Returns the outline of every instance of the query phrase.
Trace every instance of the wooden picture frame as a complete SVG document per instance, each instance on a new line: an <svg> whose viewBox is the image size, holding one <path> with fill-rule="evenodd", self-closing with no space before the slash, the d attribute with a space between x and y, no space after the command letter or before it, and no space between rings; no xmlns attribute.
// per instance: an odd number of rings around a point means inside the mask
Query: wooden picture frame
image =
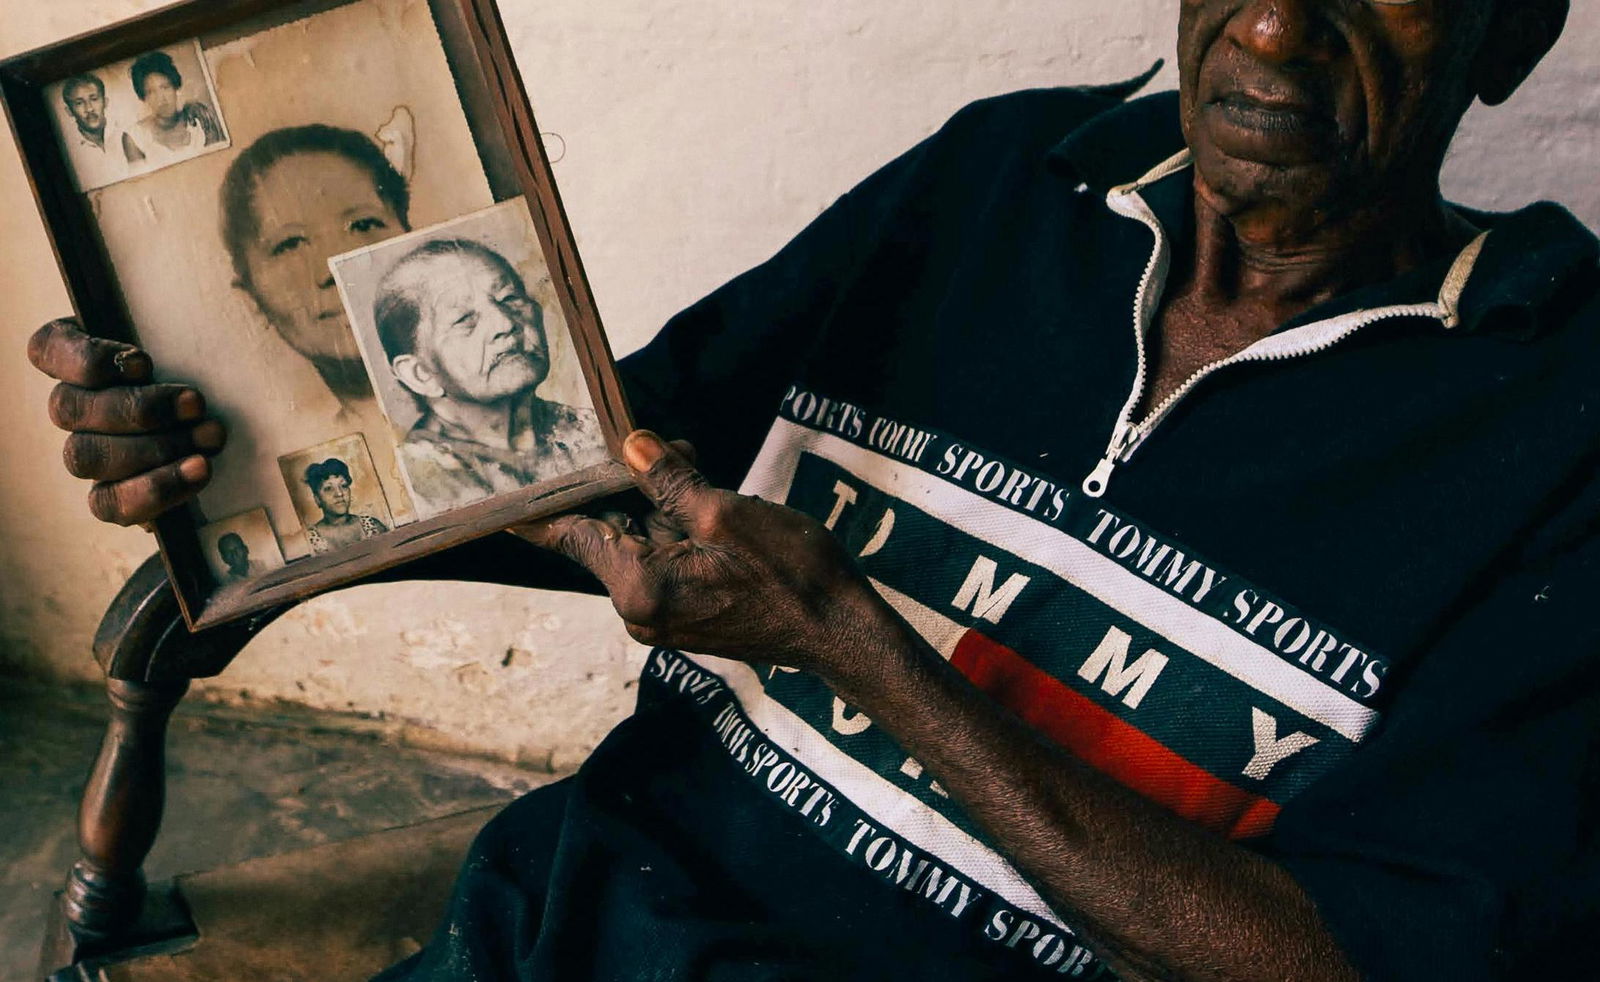
<svg viewBox="0 0 1600 982"><path fill-rule="evenodd" d="M384 121L370 111L363 129L347 121L326 124L368 136L402 179L401 205L386 197L391 226L380 232L356 222L331 227L341 235L371 234L374 242L408 229L413 234L471 219L481 209L505 219L509 202L522 198L542 262L542 276L500 260L510 280L523 278L545 331L543 352L524 340L516 356L545 370L536 384L543 392L561 358L575 380L569 388L589 401L600 435L594 452L572 453L564 460L594 462L571 471L550 475L534 470L533 483L506 491L503 480L490 495L431 515L413 506L414 521L361 516L364 537L320 554L298 555L328 538L304 523L304 488L300 488L301 539L287 529L293 515L284 504L297 489L234 481L230 491L213 485L188 507L162 516L155 524L158 545L184 616L193 631L255 613L356 581L374 572L546 514L559 512L632 485L619 461L621 442L633 423L529 102L494 0L188 0L0 62L0 93L75 313L92 335L138 343L153 352L160 381L187 381L214 400L227 389L209 383L208 373L248 362L269 393L279 384L275 376L286 343L327 379L328 393L341 400L360 385L335 388L329 364L343 372L351 362L304 351L293 326L299 316L265 299L254 256L270 256L275 260L317 240L319 232L297 233L268 248L267 243L238 245L230 238L227 248L236 274L228 283L215 282L226 256L201 253L206 236L216 236L217 204L226 197L229 178L215 180L225 162L230 169L261 142L261 133L296 128L284 124L284 114L322 99L323 116L338 116L340 107L328 100L357 94L381 106L388 94L378 90L392 83L427 87L411 94L428 103L417 107L418 125L456 134L428 145L435 222L417 222L420 184L403 165L408 148L420 157L425 139L414 132L380 144L371 129ZM231 465L266 475L271 457L283 457L283 481L300 474L309 481L324 474L305 465L319 447L288 446L275 436L277 426L289 429L299 400L263 398L248 407L218 407L230 442L214 469L220 481ZM181 103L177 118L157 106L136 122L141 129L127 143L142 143L154 152L134 163L134 149L107 134L108 98L130 101L129 91L151 106L151 52L168 52L155 60L156 73L187 58L188 43L208 65L204 91L190 69L190 80L174 87ZM147 170L102 187L85 177L82 155L99 151L129 170L155 167L151 161L164 150L150 141L163 121L178 118L195 131L161 170ZM255 566L238 583L222 583L216 552L219 539L243 543L273 527L288 561L275 570ZM210 310L258 310L256 335L238 332L240 340L216 341L208 318L193 316L174 329L150 315L162 302L210 302ZM185 330L198 347L239 353L197 362L182 377L165 379L161 373L173 362L147 334ZM171 238L183 256L198 256L204 284L169 274L162 290L139 279ZM399 469L407 495L414 495L412 434L396 435L395 464L367 462L390 507L398 494L388 485ZM83 83L84 73L98 72L101 117L81 106L62 108L69 95L83 103L93 88ZM322 493L339 490L336 476L320 490L312 488L329 532L352 514L330 511ZM417 65L391 63L388 45L427 50ZM232 139L228 147L214 147L212 139L222 129L206 120L208 95ZM143 58L145 76L131 81L107 68ZM365 480L357 462L345 467L346 498ZM386 457L370 426L360 432L375 459ZM351 439L319 419L305 430L324 429L326 440ZM370 373L383 360L370 342L361 347ZM228 459L238 438L251 448L244 464ZM373 30L373 44L323 40L361 37L361 30ZM163 271L184 267L179 254L160 259ZM115 75L120 95L108 96L104 77ZM447 149L470 167L444 165ZM269 170L261 170L250 187L263 188ZM339 86L335 80L343 76L371 81ZM263 500L248 501L248 488L259 486ZM183 361L181 346L169 339L164 344ZM340 405L371 409L356 396ZM222 205L224 236L230 227L226 202ZM343 312L353 334L356 311ZM310 111L306 125L325 123ZM68 136L89 142L69 148ZM589 426L580 408L571 417ZM460 203L477 194L476 208ZM82 123L99 118L100 131ZM179 174L194 174L192 189ZM437 84L447 70L450 85Z"/></svg>

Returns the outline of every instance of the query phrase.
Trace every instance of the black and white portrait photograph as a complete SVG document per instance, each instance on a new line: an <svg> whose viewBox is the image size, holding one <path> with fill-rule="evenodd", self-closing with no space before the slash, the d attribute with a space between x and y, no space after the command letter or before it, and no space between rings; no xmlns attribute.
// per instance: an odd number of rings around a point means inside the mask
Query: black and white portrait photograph
<svg viewBox="0 0 1600 982"><path fill-rule="evenodd" d="M364 439L360 434L353 434L280 458L279 464L283 479L300 514L306 545L313 555L330 552L388 532L394 523Z"/></svg>
<svg viewBox="0 0 1600 982"><path fill-rule="evenodd" d="M209 73L197 41L187 41L70 77L52 86L49 101L57 106L56 124L79 190L92 190L229 147L228 134Z"/></svg>
<svg viewBox="0 0 1600 982"><path fill-rule="evenodd" d="M604 441L550 283L525 202L517 198L463 218L332 259L331 265L375 389L399 439L398 457L418 513L424 517L573 473L607 459Z"/></svg>
<svg viewBox="0 0 1600 982"><path fill-rule="evenodd" d="M201 547L207 562L218 583L225 587L249 581L285 565L273 528L265 510L258 508L205 525L200 531Z"/></svg>

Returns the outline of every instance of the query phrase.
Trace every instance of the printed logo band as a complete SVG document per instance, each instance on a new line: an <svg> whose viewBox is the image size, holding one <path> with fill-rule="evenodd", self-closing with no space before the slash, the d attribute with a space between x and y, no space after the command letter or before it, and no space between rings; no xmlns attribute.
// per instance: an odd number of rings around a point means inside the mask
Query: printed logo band
<svg viewBox="0 0 1600 982"><path fill-rule="evenodd" d="M1375 703L1389 664L1343 635L1153 529L1076 491L931 430L879 417L857 407L793 388L741 490L810 513L833 532L899 614L975 685L1079 758L1178 814L1234 839L1266 835L1285 802L1349 755L1378 721ZM1052 973L1095 978L1105 971L915 759L908 759L891 736L813 677L797 671L657 650L645 676L689 704L734 766L799 815L842 856Z"/></svg>

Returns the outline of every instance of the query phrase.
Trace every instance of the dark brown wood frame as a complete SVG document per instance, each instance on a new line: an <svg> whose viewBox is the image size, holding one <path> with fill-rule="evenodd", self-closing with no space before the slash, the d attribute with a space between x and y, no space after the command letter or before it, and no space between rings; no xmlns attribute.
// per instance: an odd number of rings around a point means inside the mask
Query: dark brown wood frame
<svg viewBox="0 0 1600 982"><path fill-rule="evenodd" d="M222 597L201 551L195 511L172 511L155 522L161 555L186 625L193 631L290 603L535 517L561 511L632 485L623 466L615 462L632 421L598 312L495 0L428 0L494 200L524 195L614 461L578 472L559 485L505 494L402 527L338 552L303 558ZM76 315L90 334L132 342L137 340L130 313L117 286L114 269L84 196L74 186L43 92L49 83L191 37L212 44L361 0L186 0L141 16L0 62L0 95Z"/></svg>

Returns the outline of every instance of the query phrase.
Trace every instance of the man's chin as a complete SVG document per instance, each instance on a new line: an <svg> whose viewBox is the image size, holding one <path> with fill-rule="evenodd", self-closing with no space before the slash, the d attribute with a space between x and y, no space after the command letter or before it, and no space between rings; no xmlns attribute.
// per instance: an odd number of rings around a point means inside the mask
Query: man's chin
<svg viewBox="0 0 1600 982"><path fill-rule="evenodd" d="M1315 208L1325 205L1331 188L1339 184L1340 176L1329 157L1321 157L1311 160L1259 159L1253 156L1234 156L1218 146L1195 147L1194 160L1196 173L1213 205L1221 207L1224 213L1269 201L1292 208Z"/></svg>

